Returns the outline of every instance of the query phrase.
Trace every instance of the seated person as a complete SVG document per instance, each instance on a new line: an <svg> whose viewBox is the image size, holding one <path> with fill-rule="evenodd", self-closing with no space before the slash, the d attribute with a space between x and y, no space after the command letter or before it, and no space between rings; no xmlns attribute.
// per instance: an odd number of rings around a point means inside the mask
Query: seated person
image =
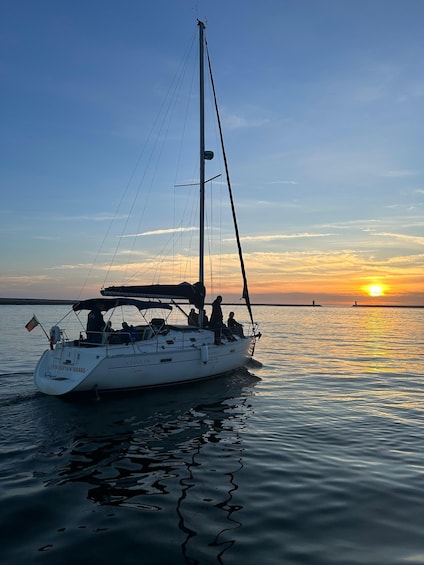
<svg viewBox="0 0 424 565"><path fill-rule="evenodd" d="M242 324L241 324L235 320L234 316L234 312L229 312L229 317L227 323L228 328L236 335L241 336L239 337L244 337L243 328Z"/></svg>
<svg viewBox="0 0 424 565"><path fill-rule="evenodd" d="M128 326L130 325L126 322L123 322L122 324L122 328L121 333L126 334L128 335L131 341L136 341L140 340L141 337L137 329L132 326Z"/></svg>
<svg viewBox="0 0 424 565"><path fill-rule="evenodd" d="M194 326L198 326L198 315L195 311L194 308L192 308L188 316L188 325Z"/></svg>
<svg viewBox="0 0 424 565"><path fill-rule="evenodd" d="M206 313L206 310L203 310L203 326L206 327L210 324L209 323L208 317Z"/></svg>

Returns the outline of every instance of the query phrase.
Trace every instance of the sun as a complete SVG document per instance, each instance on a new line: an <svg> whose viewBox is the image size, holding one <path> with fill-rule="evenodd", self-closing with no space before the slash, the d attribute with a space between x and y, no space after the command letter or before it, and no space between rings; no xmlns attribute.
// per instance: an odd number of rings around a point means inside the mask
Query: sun
<svg viewBox="0 0 424 565"><path fill-rule="evenodd" d="M383 285L377 284L372 284L365 287L366 292L370 295L370 296L375 297L383 296L385 293L385 288Z"/></svg>

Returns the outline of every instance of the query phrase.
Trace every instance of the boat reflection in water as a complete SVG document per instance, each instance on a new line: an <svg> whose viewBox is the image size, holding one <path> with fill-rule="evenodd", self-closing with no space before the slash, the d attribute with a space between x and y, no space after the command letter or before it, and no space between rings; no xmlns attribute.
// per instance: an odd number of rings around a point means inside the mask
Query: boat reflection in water
<svg viewBox="0 0 424 565"><path fill-rule="evenodd" d="M128 508L139 511L135 532L132 513L126 533L141 552L157 535L156 541L168 557L182 548L183 558L196 561L194 555L204 547L216 548L216 560L236 542L232 532L241 526L235 514L242 508L236 501L237 475L243 467L243 451L241 433L252 410L249 400L254 386L259 379L243 369L227 377L176 389L144 392L137 397L119 399L103 396L93 409L93 401L84 400L82 404L64 403L65 408L80 409L83 414L78 424L79 432L73 436L68 453L62 454L67 460L66 465L57 471L49 486L74 487L83 485L87 487L86 499L106 508L109 516L111 506L121 525L128 522ZM102 527L113 529L116 525L105 524L103 516Z"/></svg>

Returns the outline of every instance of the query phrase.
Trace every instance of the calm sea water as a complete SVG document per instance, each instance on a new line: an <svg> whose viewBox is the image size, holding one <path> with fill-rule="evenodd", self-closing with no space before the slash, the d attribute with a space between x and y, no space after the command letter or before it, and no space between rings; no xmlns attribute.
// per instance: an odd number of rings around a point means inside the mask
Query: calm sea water
<svg viewBox="0 0 424 565"><path fill-rule="evenodd" d="M32 384L32 370L47 341L39 328L28 334L23 325L33 316L32 306L0 306L1 343L0 348L0 563L13 564L123 563L128 564L332 564L424 564L424 311L408 309L314 308L255 308L263 333L255 357L262 367L254 365L229 377L181 387L73 402L41 395ZM61 318L67 307L39 306L34 309L47 328Z"/></svg>

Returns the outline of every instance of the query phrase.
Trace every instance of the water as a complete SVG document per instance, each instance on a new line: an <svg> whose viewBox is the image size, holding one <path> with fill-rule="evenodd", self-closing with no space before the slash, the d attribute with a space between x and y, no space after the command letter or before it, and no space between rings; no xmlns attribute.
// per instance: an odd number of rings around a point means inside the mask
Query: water
<svg viewBox="0 0 424 565"><path fill-rule="evenodd" d="M264 335L257 348L256 359L262 363L228 377L182 387L73 402L42 395L34 388L31 372L46 340L39 327L29 334L23 327L33 314L32 306L0 306L1 346L0 393L0 562L18 564L118 563L133 564L323 564L424 564L424 443L423 310L340 308L255 308ZM47 329L63 315L68 307L38 306L35 311Z"/></svg>

